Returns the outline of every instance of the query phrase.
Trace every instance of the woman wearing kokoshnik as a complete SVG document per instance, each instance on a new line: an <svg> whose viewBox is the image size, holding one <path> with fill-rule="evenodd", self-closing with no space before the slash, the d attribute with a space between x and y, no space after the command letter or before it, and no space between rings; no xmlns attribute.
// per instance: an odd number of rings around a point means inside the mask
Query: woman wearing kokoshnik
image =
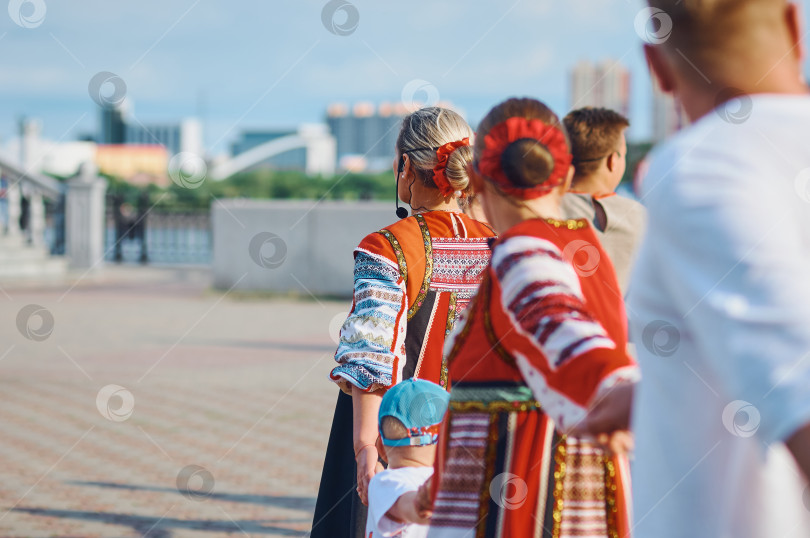
<svg viewBox="0 0 810 538"><path fill-rule="evenodd" d="M564 128L552 110L534 99L510 99L494 107L478 127L471 180L488 220L499 234L477 295L447 343L451 400L442 430L432 483L433 503L427 502L428 487L423 488L420 509L433 509L429 536L440 538L513 536L517 537L626 536L629 531L629 487L626 457L620 452L629 446L629 411L633 385L639 377L638 367L626 351L626 320L613 266L586 220L561 220L560 201L572 178L570 146Z"/></svg>
<svg viewBox="0 0 810 538"><path fill-rule="evenodd" d="M340 332L340 340L330 378L341 387L333 421L316 508L311 537L363 536L368 480L382 468L377 450L378 427L377 414L385 390L407 378L421 378L446 386L446 365L442 358L445 338L475 293L490 256L487 240L495 235L490 227L463 214L470 192L468 166L472 159L471 128L459 114L447 109L428 106L405 117L396 143L396 155L393 165L396 176L398 198L411 206L412 215L398 208L399 221L364 238L355 250L353 307Z"/></svg>

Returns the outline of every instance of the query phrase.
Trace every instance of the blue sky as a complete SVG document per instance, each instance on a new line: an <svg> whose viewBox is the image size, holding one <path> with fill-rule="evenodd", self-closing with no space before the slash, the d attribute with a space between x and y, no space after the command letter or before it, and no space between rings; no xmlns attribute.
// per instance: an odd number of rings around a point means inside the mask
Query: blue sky
<svg viewBox="0 0 810 538"><path fill-rule="evenodd" d="M650 105L649 79L633 21L643 3L639 0L510 0L499 2L351 0L360 18L355 31L345 37L328 32L321 20L326 0L249 1L245 0L151 0L109 2L98 0L39 0L40 14L29 0L10 0L11 12L19 3L28 18L44 14L29 28L22 28L4 13L0 13L0 132L2 140L14 135L16 118L23 114L42 119L47 138L69 140L96 131L98 108L88 95L88 82L99 71L111 71L123 79L137 119L144 123L176 120L203 111L206 144L217 152L225 149L242 128L281 127L322 120L328 102L398 101L406 84L415 79L428 80L443 98L455 102L472 122L477 122L495 102L512 95L529 95L543 99L560 114L568 107L568 70L578 60L619 59L632 70L632 138L649 135ZM335 21L342 25L346 13L339 12Z"/></svg>

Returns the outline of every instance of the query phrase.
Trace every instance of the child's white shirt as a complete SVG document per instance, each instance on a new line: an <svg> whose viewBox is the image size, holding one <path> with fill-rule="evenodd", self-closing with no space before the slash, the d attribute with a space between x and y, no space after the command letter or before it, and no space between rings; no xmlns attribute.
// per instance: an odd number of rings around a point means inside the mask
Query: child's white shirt
<svg viewBox="0 0 810 538"><path fill-rule="evenodd" d="M434 471L433 467L426 467L405 467L394 469L387 469L375 475L371 480L369 486L369 498L368 517L366 527L366 538L396 537L401 538L423 538L427 536L429 526L425 525L395 522L385 515L403 494L415 491L431 477Z"/></svg>

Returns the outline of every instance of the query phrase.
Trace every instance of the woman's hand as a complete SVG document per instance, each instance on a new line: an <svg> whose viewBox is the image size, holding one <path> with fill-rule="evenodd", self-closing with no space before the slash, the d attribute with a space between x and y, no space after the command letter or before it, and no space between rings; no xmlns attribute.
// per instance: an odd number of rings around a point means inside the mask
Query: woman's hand
<svg viewBox="0 0 810 538"><path fill-rule="evenodd" d="M634 440L633 435L630 431L618 430L608 434L599 434L596 441L610 454L625 456L631 459L634 448Z"/></svg>
<svg viewBox="0 0 810 538"><path fill-rule="evenodd" d="M577 424L572 426L566 433L577 436L596 436L602 434L610 434L616 431L628 430L630 427L634 384L624 383L611 388L596 401L592 403L585 418Z"/></svg>
<svg viewBox="0 0 810 538"><path fill-rule="evenodd" d="M353 433L355 456L357 467L357 492L363 504L368 504L368 485L370 480L375 474L383 469L382 465L378 462L379 453L375 445L379 436L378 427L378 417L381 400L384 391L365 392L355 386L352 389L353 411Z"/></svg>
<svg viewBox="0 0 810 538"><path fill-rule="evenodd" d="M368 506L368 486L371 479L374 475L383 470L382 466L378 460L378 453L375 445L370 444L361 448L356 455L357 477L357 492L363 504Z"/></svg>

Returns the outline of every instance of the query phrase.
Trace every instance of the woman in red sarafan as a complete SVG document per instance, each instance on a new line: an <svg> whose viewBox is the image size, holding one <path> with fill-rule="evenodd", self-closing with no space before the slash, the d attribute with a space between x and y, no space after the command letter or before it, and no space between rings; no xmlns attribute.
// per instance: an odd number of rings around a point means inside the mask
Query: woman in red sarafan
<svg viewBox="0 0 810 538"><path fill-rule="evenodd" d="M485 271L479 292L446 344L451 400L443 428L432 487L434 493L430 537L511 537L628 536L630 498L626 456L607 449L604 442L617 449L628 436L629 410L633 384L639 379L638 367L626 351L626 317L613 266L586 220L560 220L560 202L573 173L567 136L557 117L543 104L533 99L511 99L495 107L481 123L475 145L472 180L489 221L501 235L493 245L492 260Z"/></svg>

